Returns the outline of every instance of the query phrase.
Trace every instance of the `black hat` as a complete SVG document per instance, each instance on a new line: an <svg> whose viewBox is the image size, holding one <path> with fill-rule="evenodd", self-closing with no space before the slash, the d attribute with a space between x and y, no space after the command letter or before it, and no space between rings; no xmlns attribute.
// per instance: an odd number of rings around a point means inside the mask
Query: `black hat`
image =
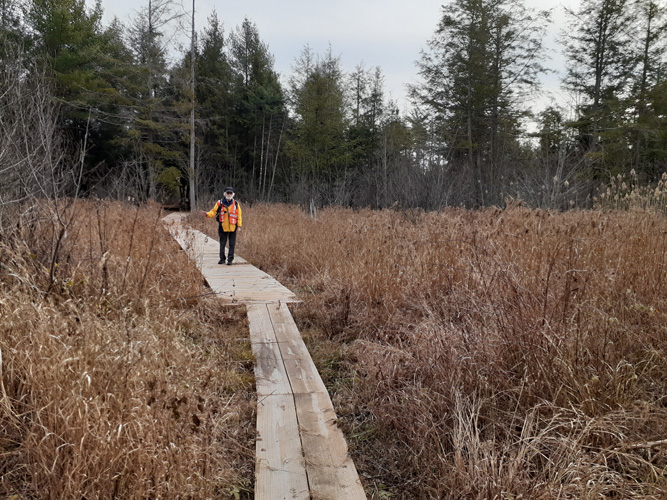
<svg viewBox="0 0 667 500"><path fill-rule="evenodd" d="M227 193L229 192L234 193L234 189L231 187L227 187L224 192Z"/></svg>

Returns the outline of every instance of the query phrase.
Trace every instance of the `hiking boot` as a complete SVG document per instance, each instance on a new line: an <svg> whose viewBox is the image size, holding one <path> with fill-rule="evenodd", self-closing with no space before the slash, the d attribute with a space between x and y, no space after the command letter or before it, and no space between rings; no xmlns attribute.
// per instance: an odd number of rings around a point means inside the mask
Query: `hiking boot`
<svg viewBox="0 0 667 500"><path fill-rule="evenodd" d="M227 265L232 265L232 262L234 261L229 260L228 262L227 260Z"/></svg>
<svg viewBox="0 0 667 500"><path fill-rule="evenodd" d="M218 261L219 266L220 265L225 264L225 261L226 260L222 259Z"/></svg>

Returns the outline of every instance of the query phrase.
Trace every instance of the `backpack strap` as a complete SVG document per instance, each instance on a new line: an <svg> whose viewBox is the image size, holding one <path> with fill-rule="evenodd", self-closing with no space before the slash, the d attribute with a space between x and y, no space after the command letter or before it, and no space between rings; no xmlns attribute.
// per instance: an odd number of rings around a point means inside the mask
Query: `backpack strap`
<svg viewBox="0 0 667 500"><path fill-rule="evenodd" d="M221 210L222 212L223 206L222 199L221 199L217 201L218 205L218 209L216 213L216 221L217 219L220 223L219 218ZM239 204L237 200L232 201L235 204L237 211L239 207Z"/></svg>

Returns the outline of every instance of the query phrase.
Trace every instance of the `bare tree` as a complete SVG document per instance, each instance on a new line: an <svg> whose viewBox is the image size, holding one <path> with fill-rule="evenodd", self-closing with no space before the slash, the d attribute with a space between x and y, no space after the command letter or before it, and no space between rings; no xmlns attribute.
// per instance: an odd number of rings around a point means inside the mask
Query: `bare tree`
<svg viewBox="0 0 667 500"><path fill-rule="evenodd" d="M69 179L62 166L63 154L56 124L57 114L57 105L52 97L52 91L44 74L33 64L27 64L22 49L17 46L6 44L4 62L0 67L0 128L3 132L0 136L0 175L4 181L0 184L0 231L4 231L19 212L26 209L37 196L52 197L66 185Z"/></svg>
<svg viewBox="0 0 667 500"><path fill-rule="evenodd" d="M0 240L20 241L26 234L20 234L24 222L42 221L51 229L47 233L31 236L34 241L51 237L50 243L46 242L44 261L49 275L47 294L54 283L59 253L75 213L86 147L85 141L81 146L79 159L68 157L58 130L58 106L45 73L35 61L27 64L22 50L18 45L8 49L6 44L6 53L0 71L0 129L3 133L0 137L0 176L4 180L0 185ZM10 238L15 230L19 233L17 238Z"/></svg>

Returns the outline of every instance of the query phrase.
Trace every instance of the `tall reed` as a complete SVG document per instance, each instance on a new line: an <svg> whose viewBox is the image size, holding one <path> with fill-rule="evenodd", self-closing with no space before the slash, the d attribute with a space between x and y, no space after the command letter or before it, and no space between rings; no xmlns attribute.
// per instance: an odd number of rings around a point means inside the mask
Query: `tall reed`
<svg viewBox="0 0 667 500"><path fill-rule="evenodd" d="M449 209L439 213L330 209L320 210L315 221L295 207L259 205L247 208L237 252L277 276L304 300L293 311L327 382L370 498L435 499L540 498L663 498L667 493L667 411L665 405L667 390L667 260L667 219L651 211L575 211L560 213L519 208L470 211Z"/></svg>
<svg viewBox="0 0 667 500"><path fill-rule="evenodd" d="M206 293L201 276L162 225L159 205L131 206L98 200L83 202L60 246L54 272L50 274L54 226L46 213L19 221L13 233L5 236L0 245L0 351L2 355L2 437L0 441L0 495L4 498L123 498L248 498L251 490L254 455L254 390L244 311L225 309Z"/></svg>

